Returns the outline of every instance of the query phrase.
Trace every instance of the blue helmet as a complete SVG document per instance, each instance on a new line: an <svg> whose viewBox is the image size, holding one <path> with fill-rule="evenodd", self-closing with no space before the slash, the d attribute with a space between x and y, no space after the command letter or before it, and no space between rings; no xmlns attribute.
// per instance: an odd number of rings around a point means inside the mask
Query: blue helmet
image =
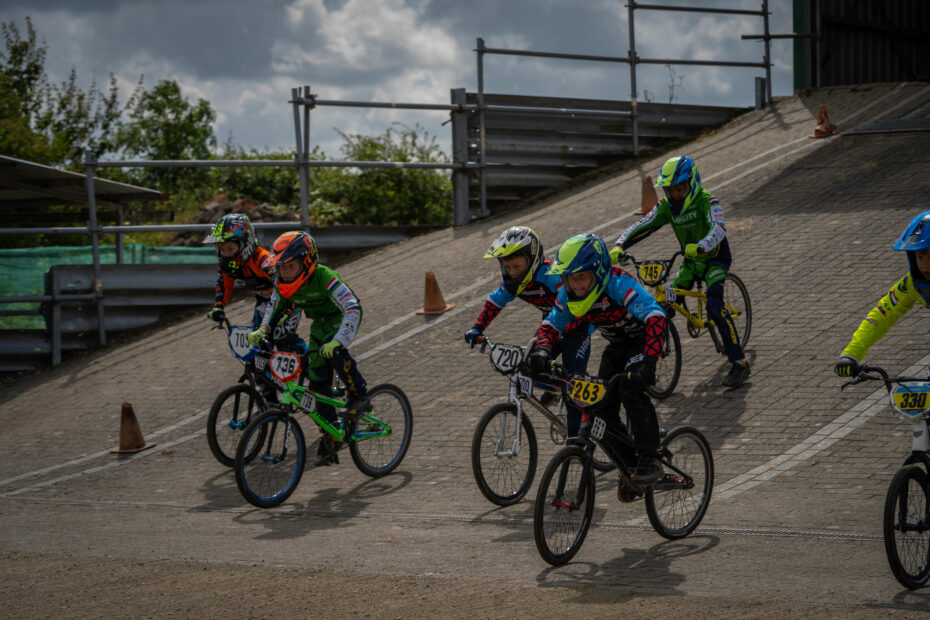
<svg viewBox="0 0 930 620"><path fill-rule="evenodd" d="M922 250L930 250L930 209L915 217L910 223L894 245L895 250L906 251L909 265L910 272L915 281L927 279L917 267L915 252Z"/></svg>
<svg viewBox="0 0 930 620"><path fill-rule="evenodd" d="M681 156L668 159L663 165L655 183L655 187L663 187L669 204L676 215L691 205L701 188L701 181L696 162L688 156ZM670 187L680 183L688 183L688 191L682 200L673 200L669 192Z"/></svg>
<svg viewBox="0 0 930 620"><path fill-rule="evenodd" d="M572 236L561 247L548 273L561 276L567 297L569 310L576 317L585 316L594 303L605 292L611 273L611 262L605 241L591 233ZM575 295L568 283L568 276L583 272L591 272L595 280L586 294L580 297Z"/></svg>

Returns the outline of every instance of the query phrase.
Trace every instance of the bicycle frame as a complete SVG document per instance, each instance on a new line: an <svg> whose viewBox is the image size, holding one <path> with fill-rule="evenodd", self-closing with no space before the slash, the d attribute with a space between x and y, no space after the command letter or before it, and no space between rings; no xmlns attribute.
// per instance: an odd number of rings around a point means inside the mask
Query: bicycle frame
<svg viewBox="0 0 930 620"><path fill-rule="evenodd" d="M554 413L542 404L534 393L534 387L538 385L545 391L555 391L559 389L555 386L538 381L519 372L519 364L511 372L503 372L495 366L498 371L507 376L509 383L507 402L513 404L516 409L516 433L513 444L508 451L505 447L506 420L501 417L497 446L495 450L495 456L517 456L520 451L523 434L522 429L522 421L524 413L524 403L528 403L562 433L567 434L567 421L563 418L562 413L565 407L564 401L560 404L559 413ZM498 347L510 347L514 345L496 344L483 335L480 349L483 353L490 347L489 355ZM518 347L521 351L521 359L532 343ZM550 437L555 441L550 425Z"/></svg>

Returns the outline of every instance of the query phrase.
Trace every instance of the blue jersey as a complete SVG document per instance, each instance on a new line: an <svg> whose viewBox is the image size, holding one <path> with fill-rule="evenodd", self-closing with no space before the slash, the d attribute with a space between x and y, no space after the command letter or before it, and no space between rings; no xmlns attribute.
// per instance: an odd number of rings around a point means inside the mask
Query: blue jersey
<svg viewBox="0 0 930 620"><path fill-rule="evenodd" d="M605 291L594 303L584 316L576 317L569 311L566 292L560 289L555 306L542 322L537 334L538 342L543 346L550 348L550 342L564 333L567 326L577 318L596 327L609 342L628 342L645 334L650 337L645 325L658 318L663 324L666 319L665 312L652 296L634 279L616 266L612 272Z"/></svg>

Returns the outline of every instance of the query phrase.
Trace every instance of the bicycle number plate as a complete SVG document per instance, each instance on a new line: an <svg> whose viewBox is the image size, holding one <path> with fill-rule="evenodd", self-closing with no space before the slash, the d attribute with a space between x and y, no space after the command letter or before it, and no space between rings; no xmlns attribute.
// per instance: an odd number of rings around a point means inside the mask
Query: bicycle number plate
<svg viewBox="0 0 930 620"><path fill-rule="evenodd" d="M256 356L254 359L254 363L256 370L261 371L266 367L268 360L265 356Z"/></svg>
<svg viewBox="0 0 930 620"><path fill-rule="evenodd" d="M522 362L523 356L523 351L521 347L509 345L496 345L490 354L492 365L500 372L506 374L514 372Z"/></svg>
<svg viewBox="0 0 930 620"><path fill-rule="evenodd" d="M232 326L229 331L228 340L229 346L235 357L241 360L247 361L252 354L252 348L247 341L247 336L253 329L249 326Z"/></svg>
<svg viewBox="0 0 930 620"><path fill-rule="evenodd" d="M301 371L300 356L296 353L289 352L275 351L272 355L270 359L271 372L274 378L283 383L291 382L298 377Z"/></svg>
<svg viewBox="0 0 930 620"><path fill-rule="evenodd" d="M593 417L592 425L590 433L592 437L599 440L603 439L606 428L606 423L601 417Z"/></svg>
<svg viewBox="0 0 930 620"><path fill-rule="evenodd" d="M301 398L300 403L300 407L308 411L316 411L316 395L308 389Z"/></svg>
<svg viewBox="0 0 930 620"><path fill-rule="evenodd" d="M591 405L596 403L604 397L606 393L606 388L603 383L580 380L574 380L572 383L572 390L570 397L577 402L587 405Z"/></svg>
<svg viewBox="0 0 930 620"><path fill-rule="evenodd" d="M660 282L665 273L666 269L665 264L658 262L651 263L643 263L638 266L638 274L641 281L648 285L652 285L653 286Z"/></svg>
<svg viewBox="0 0 930 620"><path fill-rule="evenodd" d="M890 395L892 406L904 419L911 420L927 416L930 412L930 384L913 382L915 383L904 383L897 385Z"/></svg>
<svg viewBox="0 0 930 620"><path fill-rule="evenodd" d="M530 377L522 376L518 376L518 390L521 395L528 397L532 397L533 385L533 381Z"/></svg>

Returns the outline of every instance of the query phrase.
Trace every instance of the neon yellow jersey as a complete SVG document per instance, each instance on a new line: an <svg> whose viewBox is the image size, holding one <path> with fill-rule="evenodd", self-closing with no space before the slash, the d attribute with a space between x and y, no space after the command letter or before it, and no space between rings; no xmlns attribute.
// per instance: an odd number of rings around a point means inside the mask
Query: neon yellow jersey
<svg viewBox="0 0 930 620"><path fill-rule="evenodd" d="M919 302L926 307L930 307L930 301L925 300L917 290L909 272L894 285L885 296L881 298L876 307L871 310L855 332L849 345L844 349L843 354L854 357L857 361L861 361L867 353L870 347L880 340L897 321L911 310L915 303Z"/></svg>

